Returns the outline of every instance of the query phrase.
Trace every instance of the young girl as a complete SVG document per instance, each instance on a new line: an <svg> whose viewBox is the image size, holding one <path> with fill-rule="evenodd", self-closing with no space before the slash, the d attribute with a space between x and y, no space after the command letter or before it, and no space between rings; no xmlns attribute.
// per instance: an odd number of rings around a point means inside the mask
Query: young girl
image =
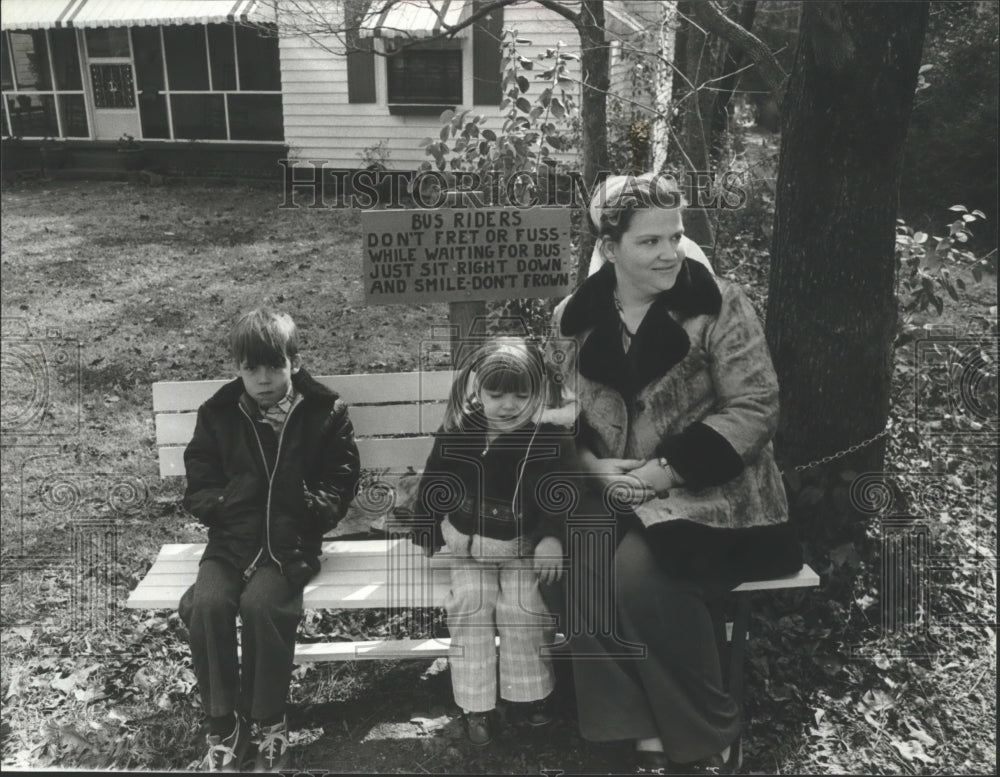
<svg viewBox="0 0 1000 777"><path fill-rule="evenodd" d="M470 741L485 746L491 739L497 692L496 632L500 634L499 693L532 726L550 723L547 699L554 686L553 670L541 647L553 641L552 621L539 594L538 579L553 583L561 577L565 512L556 512L544 497L546 487L571 465L572 439L537 420L542 409L546 385L544 363L539 350L522 338L498 338L473 351L456 377L442 427L437 434L417 493L416 514L433 519L435 549L445 543L455 558L446 605L452 648L450 658L455 701L461 708Z"/></svg>

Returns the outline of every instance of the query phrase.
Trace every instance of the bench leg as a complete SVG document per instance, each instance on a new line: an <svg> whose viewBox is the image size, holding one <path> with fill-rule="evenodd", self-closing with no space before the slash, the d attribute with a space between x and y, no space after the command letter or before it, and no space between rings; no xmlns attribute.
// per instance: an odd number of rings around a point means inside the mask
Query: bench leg
<svg viewBox="0 0 1000 777"><path fill-rule="evenodd" d="M742 710L743 704L743 669L745 648L749 624L750 602L750 593L738 593L736 597L736 610L729 653L729 691Z"/></svg>

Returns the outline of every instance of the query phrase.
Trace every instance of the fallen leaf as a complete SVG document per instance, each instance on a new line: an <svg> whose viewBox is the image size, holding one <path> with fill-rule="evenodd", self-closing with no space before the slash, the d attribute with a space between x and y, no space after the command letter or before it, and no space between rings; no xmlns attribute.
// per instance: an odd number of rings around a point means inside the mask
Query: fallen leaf
<svg viewBox="0 0 1000 777"><path fill-rule="evenodd" d="M7 692L4 697L5 701L13 697L15 697L21 692L23 679L27 672L25 669L13 670L10 682L8 686Z"/></svg>
<svg viewBox="0 0 1000 777"><path fill-rule="evenodd" d="M937 742L916 723L910 719L906 719L905 722L911 736L922 744L928 747L933 747L937 745Z"/></svg>
<svg viewBox="0 0 1000 777"><path fill-rule="evenodd" d="M9 629L8 632L30 643L34 630L32 626L17 626Z"/></svg>
<svg viewBox="0 0 1000 777"><path fill-rule="evenodd" d="M55 689L67 694L71 693L79 684L80 678L78 674L74 673L62 678L58 678L50 682L50 686Z"/></svg>
<svg viewBox="0 0 1000 777"><path fill-rule="evenodd" d="M74 688L73 693L76 699L83 702L89 702L99 696L100 691L94 688L80 689L82 688Z"/></svg>
<svg viewBox="0 0 1000 777"><path fill-rule="evenodd" d="M920 742L915 740L904 741L896 740L891 740L891 744L900 754L905 760L910 761L917 759L929 764L933 763L934 759L925 752Z"/></svg>
<svg viewBox="0 0 1000 777"><path fill-rule="evenodd" d="M93 746L73 725L61 725L58 730L60 745L68 748L72 750L90 750Z"/></svg>

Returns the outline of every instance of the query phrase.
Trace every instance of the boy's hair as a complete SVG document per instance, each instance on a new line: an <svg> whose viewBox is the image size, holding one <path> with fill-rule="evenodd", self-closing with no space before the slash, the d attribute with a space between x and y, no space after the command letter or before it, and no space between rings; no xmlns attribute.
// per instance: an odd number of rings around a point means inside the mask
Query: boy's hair
<svg viewBox="0 0 1000 777"><path fill-rule="evenodd" d="M479 394L481 390L500 392L527 393L532 397L531 408L533 414L544 402L547 392L547 378L542 355L537 345L524 338L516 337L498 337L478 347L465 358L452 387L443 425L446 432L466 431L469 427L470 417L479 407Z"/></svg>
<svg viewBox="0 0 1000 777"><path fill-rule="evenodd" d="M290 315L265 308L259 308L243 314L233 328L230 335L230 352L238 367L244 365L252 369L260 365L275 367L284 367L287 359L291 362L298 353L298 338L296 325Z"/></svg>

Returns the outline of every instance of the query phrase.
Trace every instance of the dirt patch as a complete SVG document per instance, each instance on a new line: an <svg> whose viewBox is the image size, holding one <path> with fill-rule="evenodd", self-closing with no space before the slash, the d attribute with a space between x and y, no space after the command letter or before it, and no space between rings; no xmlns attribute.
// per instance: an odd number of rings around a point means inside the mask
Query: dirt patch
<svg viewBox="0 0 1000 777"><path fill-rule="evenodd" d="M531 774L558 769L568 774L628 772L628 753L625 743L596 744L579 737L567 665L559 668L559 685L554 700L554 720L547 727L533 728L516 720L516 716L505 703L498 707L493 741L487 746L475 746L466 738L458 709L453 703L449 674L440 661L428 667L425 662L400 662L374 682L366 682L366 692L361 698L304 706L296 710L293 721L300 731L323 729L320 736L296 753L295 765L298 769L344 773Z"/></svg>

